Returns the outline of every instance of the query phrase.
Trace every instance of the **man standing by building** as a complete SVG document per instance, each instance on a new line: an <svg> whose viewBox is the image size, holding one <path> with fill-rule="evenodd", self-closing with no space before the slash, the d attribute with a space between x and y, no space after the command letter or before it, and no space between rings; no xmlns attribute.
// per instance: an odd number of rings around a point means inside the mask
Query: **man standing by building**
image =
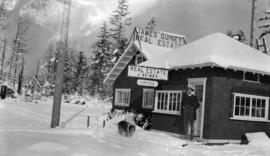
<svg viewBox="0 0 270 156"><path fill-rule="evenodd" d="M194 127L194 122L196 119L196 111L199 107L199 105L200 105L196 96L195 95L195 87L189 84L188 86L187 93L187 94L183 96L182 103L183 108L184 112L184 134L186 139L188 135L188 126L190 126L190 137L191 141L193 139Z"/></svg>

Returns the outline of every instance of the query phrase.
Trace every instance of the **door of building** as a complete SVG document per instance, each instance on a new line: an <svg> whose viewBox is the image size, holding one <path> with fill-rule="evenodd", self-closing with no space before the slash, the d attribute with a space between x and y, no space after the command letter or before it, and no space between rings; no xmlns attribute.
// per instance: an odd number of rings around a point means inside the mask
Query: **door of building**
<svg viewBox="0 0 270 156"><path fill-rule="evenodd" d="M191 78L189 79L188 80L188 84L190 84L194 86L195 88L195 94L199 100L200 106L196 112L197 118L194 123L194 136L201 138L203 137L203 130L204 112L205 100L206 82L207 79L205 78Z"/></svg>

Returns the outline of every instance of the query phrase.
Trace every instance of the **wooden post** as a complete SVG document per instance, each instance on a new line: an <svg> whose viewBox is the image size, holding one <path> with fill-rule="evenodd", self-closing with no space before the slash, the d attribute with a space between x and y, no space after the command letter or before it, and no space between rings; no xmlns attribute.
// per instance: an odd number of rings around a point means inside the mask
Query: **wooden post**
<svg viewBox="0 0 270 156"><path fill-rule="evenodd" d="M106 125L106 122L107 121L103 120L103 129Z"/></svg>
<svg viewBox="0 0 270 156"><path fill-rule="evenodd" d="M5 58L5 54L6 48L7 40L5 37L3 51L2 52L2 56L1 69L0 73L1 77L2 80L3 78L3 71Z"/></svg>
<svg viewBox="0 0 270 156"><path fill-rule="evenodd" d="M87 116L87 128L91 127L90 126L90 116Z"/></svg>

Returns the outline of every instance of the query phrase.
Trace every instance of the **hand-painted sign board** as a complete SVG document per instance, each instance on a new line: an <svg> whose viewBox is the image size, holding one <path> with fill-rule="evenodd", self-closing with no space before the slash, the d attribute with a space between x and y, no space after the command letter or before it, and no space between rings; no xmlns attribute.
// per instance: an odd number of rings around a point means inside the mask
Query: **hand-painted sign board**
<svg viewBox="0 0 270 156"><path fill-rule="evenodd" d="M168 70L164 69L154 68L147 67L135 66L129 65L128 68L128 76L132 77L136 77L148 79L163 80L168 80Z"/></svg>
<svg viewBox="0 0 270 156"><path fill-rule="evenodd" d="M138 79L137 81L137 85L141 86L156 87L158 86L158 82L156 81L148 80Z"/></svg>
<svg viewBox="0 0 270 156"><path fill-rule="evenodd" d="M172 48L178 48L185 44L185 36L177 34L175 34L167 32L159 31L155 31L148 29L135 27L135 40L139 40L140 42L144 42L150 44L156 45L161 47Z"/></svg>

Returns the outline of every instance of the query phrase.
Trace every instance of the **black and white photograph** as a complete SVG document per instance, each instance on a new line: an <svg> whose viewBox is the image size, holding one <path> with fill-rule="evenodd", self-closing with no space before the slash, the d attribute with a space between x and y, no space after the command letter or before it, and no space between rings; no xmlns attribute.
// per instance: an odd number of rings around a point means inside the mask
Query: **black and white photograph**
<svg viewBox="0 0 270 156"><path fill-rule="evenodd" d="M0 156L270 156L270 0L0 0Z"/></svg>

